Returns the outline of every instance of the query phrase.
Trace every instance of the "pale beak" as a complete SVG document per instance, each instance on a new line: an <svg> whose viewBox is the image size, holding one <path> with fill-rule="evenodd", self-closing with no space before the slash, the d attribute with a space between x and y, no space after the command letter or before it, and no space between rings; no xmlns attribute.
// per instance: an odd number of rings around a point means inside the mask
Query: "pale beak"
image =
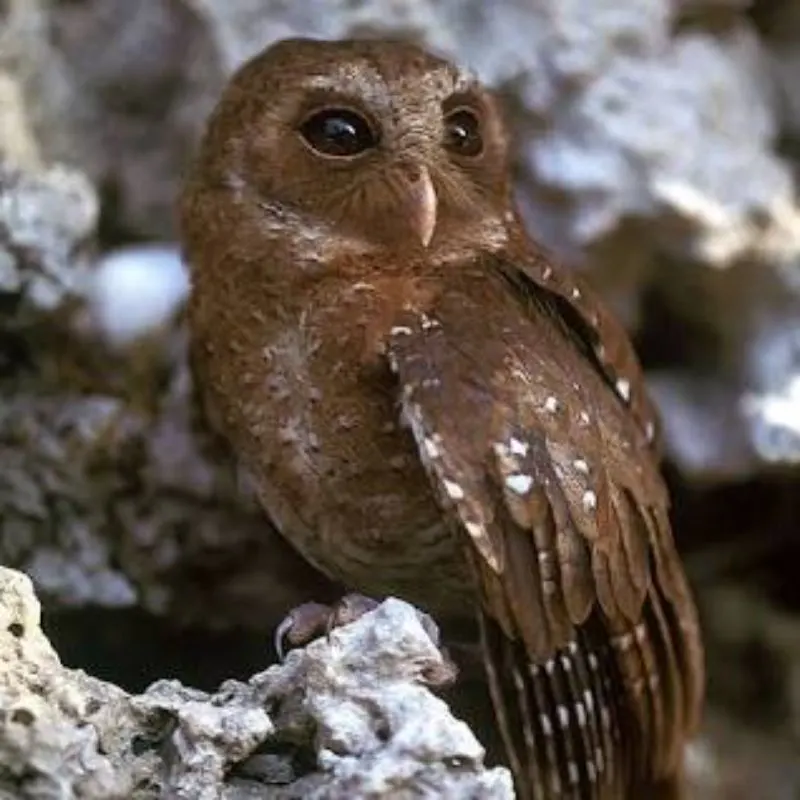
<svg viewBox="0 0 800 800"><path fill-rule="evenodd" d="M437 198L428 169L421 167L413 182L409 184L409 193L407 197L407 211L411 228L419 239L423 247L427 248L433 236L437 221Z"/></svg>

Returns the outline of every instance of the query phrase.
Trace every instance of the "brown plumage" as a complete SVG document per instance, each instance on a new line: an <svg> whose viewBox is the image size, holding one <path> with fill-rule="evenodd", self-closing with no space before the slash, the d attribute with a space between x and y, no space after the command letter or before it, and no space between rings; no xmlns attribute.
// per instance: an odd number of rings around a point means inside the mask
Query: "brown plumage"
<svg viewBox="0 0 800 800"><path fill-rule="evenodd" d="M525 233L511 199L505 130L493 98L471 75L409 44L384 41L320 42L293 40L275 44L236 73L213 114L182 200L183 239L193 281L190 315L195 367L211 416L253 475L265 509L286 538L314 565L352 589L372 596L397 595L445 618L479 613L490 690L521 798L639 798L679 792L683 743L696 726L702 694L703 662L695 610L672 538L665 487L659 472L656 423L633 351L623 331L579 278L554 264Z"/></svg>

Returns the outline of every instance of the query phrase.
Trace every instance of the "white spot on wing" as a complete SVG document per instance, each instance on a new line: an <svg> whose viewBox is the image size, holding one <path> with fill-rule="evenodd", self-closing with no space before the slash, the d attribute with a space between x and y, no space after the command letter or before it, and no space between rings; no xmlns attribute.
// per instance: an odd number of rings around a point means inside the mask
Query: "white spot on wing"
<svg viewBox="0 0 800 800"><path fill-rule="evenodd" d="M425 437L423 440L423 447L428 458L435 459L441 455L441 451L435 438L433 437Z"/></svg>
<svg viewBox="0 0 800 800"><path fill-rule="evenodd" d="M498 571L501 567L499 555L490 539L486 528L482 523L471 520L465 520L463 523L465 529L476 547L492 569Z"/></svg>
<svg viewBox="0 0 800 800"><path fill-rule="evenodd" d="M413 332L411 328L407 326L402 325L398 326L391 327L390 333L392 336L405 335L411 335Z"/></svg>
<svg viewBox="0 0 800 800"><path fill-rule="evenodd" d="M517 473L508 476L505 481L506 486L512 491L519 495L524 495L529 492L533 484L533 478L529 475Z"/></svg>
<svg viewBox="0 0 800 800"><path fill-rule="evenodd" d="M546 410L551 413L555 413L559 407L559 403L556 397L551 395L552 396L548 396L544 404Z"/></svg>
<svg viewBox="0 0 800 800"><path fill-rule="evenodd" d="M633 635L629 632L616 637L613 641L620 651L625 652L630 649L633 643Z"/></svg>
<svg viewBox="0 0 800 800"><path fill-rule="evenodd" d="M584 510L588 512L597 509L597 496L595 492L590 489L583 494L582 501L583 506Z"/></svg>
<svg viewBox="0 0 800 800"><path fill-rule="evenodd" d="M523 457L527 455L530 446L525 442L513 437L509 438L509 449L512 454Z"/></svg>
<svg viewBox="0 0 800 800"><path fill-rule="evenodd" d="M626 403L630 401L631 395L631 385L630 381L624 378L619 378L616 382L616 388L619 395Z"/></svg>
<svg viewBox="0 0 800 800"><path fill-rule="evenodd" d="M441 327L439 321L431 317L424 313L422 313L421 318L421 326L424 331L432 329Z"/></svg>
<svg viewBox="0 0 800 800"><path fill-rule="evenodd" d="M443 486L448 496L455 501L464 500L465 494L461 486L456 482L445 479L443 479Z"/></svg>

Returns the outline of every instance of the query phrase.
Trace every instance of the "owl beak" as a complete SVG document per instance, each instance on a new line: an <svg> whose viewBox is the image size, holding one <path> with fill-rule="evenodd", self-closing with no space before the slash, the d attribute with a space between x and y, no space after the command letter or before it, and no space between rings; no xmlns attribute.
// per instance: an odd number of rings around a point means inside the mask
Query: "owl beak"
<svg viewBox="0 0 800 800"><path fill-rule="evenodd" d="M423 247L427 248L434 234L437 221L437 197L428 169L420 168L415 180L410 184L407 199L407 207L409 214L409 220L413 231L419 239Z"/></svg>

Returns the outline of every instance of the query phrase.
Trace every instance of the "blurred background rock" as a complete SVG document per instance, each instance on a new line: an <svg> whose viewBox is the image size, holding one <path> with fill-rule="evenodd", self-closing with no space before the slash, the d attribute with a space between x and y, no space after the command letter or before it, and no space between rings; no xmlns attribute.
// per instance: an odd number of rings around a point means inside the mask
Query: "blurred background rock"
<svg viewBox="0 0 800 800"><path fill-rule="evenodd" d="M599 287L633 333L664 418L677 535L703 611L709 655L710 701L706 732L690 754L699 797L796 798L800 792L800 211L800 4L791 0L462 0L146 0L3 0L0 14L0 563L28 571L49 608L49 632L65 660L134 689L163 674L206 686L264 663L267 633L291 604L336 592L294 556L264 522L223 447L202 425L187 369L180 309L188 286L176 249L173 204L180 177L210 109L230 71L268 42L287 36L404 35L469 64L504 96L516 137L519 198L532 232Z"/></svg>

